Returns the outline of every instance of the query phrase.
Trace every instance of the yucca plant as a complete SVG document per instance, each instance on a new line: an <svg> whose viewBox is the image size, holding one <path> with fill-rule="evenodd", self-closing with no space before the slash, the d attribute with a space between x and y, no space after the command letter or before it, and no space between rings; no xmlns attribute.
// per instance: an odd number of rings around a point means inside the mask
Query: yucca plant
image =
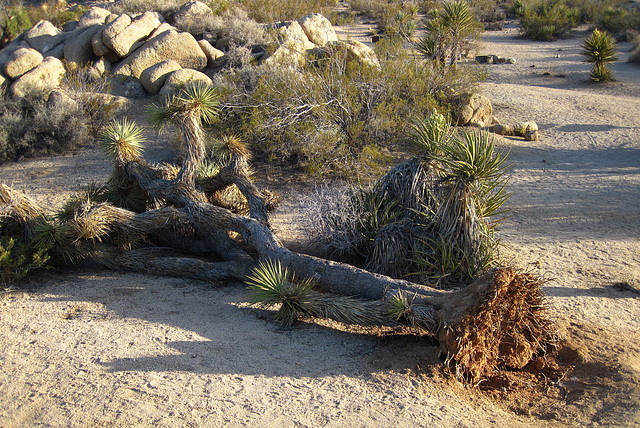
<svg viewBox="0 0 640 428"><path fill-rule="evenodd" d="M252 302L265 309L280 305L274 320L285 325L290 325L301 316L310 316L320 318L329 318L347 324L370 325L380 325L390 322L388 302L379 301L362 301L349 296L343 296L331 295L313 290L315 283L310 277L298 282L280 262L269 260L260 264L247 279L246 283L250 290L250 298Z"/></svg>
<svg viewBox="0 0 640 428"><path fill-rule="evenodd" d="M442 4L442 10L432 12L425 26L425 34L415 45L416 50L426 58L438 63L443 74L449 69L454 68L462 52L464 45L475 39L479 33L480 27L466 0L457 1L447 1Z"/></svg>
<svg viewBox="0 0 640 428"><path fill-rule="evenodd" d="M105 128L100 137L100 142L104 152L116 165L121 166L132 161L139 161L142 155L144 138L143 137L141 128L134 122L126 118L119 120L115 120Z"/></svg>
<svg viewBox="0 0 640 428"><path fill-rule="evenodd" d="M205 155L205 148L203 124L210 124L218 118L220 97L215 87L202 84L188 85L176 95L170 97L160 104L153 104L149 109L150 120L156 127L161 128L171 123L179 127L186 144L186 152L180 172L177 178L178 182L182 182L194 187L198 168Z"/></svg>
<svg viewBox="0 0 640 428"><path fill-rule="evenodd" d="M617 61L617 46L613 37L605 31L600 31L596 28L591 35L582 43L582 54L586 57L585 61L593 64L590 74L591 81L599 82L614 81L613 73L608 66L609 62Z"/></svg>

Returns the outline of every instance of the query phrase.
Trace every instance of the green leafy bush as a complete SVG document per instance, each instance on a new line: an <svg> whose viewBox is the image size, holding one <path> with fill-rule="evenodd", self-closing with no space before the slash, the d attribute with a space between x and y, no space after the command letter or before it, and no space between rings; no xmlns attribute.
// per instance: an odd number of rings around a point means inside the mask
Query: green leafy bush
<svg viewBox="0 0 640 428"><path fill-rule="evenodd" d="M579 25L580 21L579 12L577 9L568 7L563 0L544 0L535 7L530 7L526 8L520 22L521 32L524 37L535 40L550 41L567 37L572 29Z"/></svg>
<svg viewBox="0 0 640 428"><path fill-rule="evenodd" d="M31 272L36 269L44 267L49 259L49 256L45 248L35 248L25 245L20 241L8 236L0 235L0 284L4 287L15 286L17 282L21 281ZM0 228L0 234L4 231Z"/></svg>
<svg viewBox="0 0 640 428"><path fill-rule="evenodd" d="M7 12L1 11L0 15L4 15L1 19L0 23L3 27L3 39L4 43L0 43L0 47L14 39L27 29L31 28L32 24L26 8L20 7L11 7Z"/></svg>

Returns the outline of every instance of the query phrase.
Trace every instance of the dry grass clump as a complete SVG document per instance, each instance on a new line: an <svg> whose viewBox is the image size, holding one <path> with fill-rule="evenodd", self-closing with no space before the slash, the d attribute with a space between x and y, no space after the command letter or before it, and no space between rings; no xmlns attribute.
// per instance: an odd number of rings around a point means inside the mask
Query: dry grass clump
<svg viewBox="0 0 640 428"><path fill-rule="evenodd" d="M278 0L243 0L240 5L248 14L250 18L260 23L271 23L281 21L286 21L295 20L312 13L324 13L335 7L335 0L302 0L298 1Z"/></svg>
<svg viewBox="0 0 640 428"><path fill-rule="evenodd" d="M78 105L69 104L62 108L50 104L44 99L37 97L31 97L11 99L0 93L0 162L12 161L24 157L40 156L67 151L88 141L90 136L87 117L80 111Z"/></svg>
<svg viewBox="0 0 640 428"><path fill-rule="evenodd" d="M554 328L547 315L547 309L541 288L543 281L529 273L523 273L509 267L497 269L482 277L459 293L470 295L481 290L477 303L468 311L462 314L457 314L448 306L439 310L448 320L440 331L439 338L442 347L447 353L447 361L458 379L480 386L498 374L497 370L520 370L531 364L543 365L536 360L556 350L558 343Z"/></svg>

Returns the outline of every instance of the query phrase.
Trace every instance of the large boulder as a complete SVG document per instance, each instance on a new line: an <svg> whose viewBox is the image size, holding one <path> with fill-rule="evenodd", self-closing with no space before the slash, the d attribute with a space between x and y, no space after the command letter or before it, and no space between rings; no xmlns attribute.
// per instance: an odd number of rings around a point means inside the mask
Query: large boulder
<svg viewBox="0 0 640 428"><path fill-rule="evenodd" d="M126 15L122 15L106 27L102 34L102 40L105 46L112 50L120 57L125 57L132 53L135 49L143 44L145 39L161 24L161 15L156 12L146 12L132 20Z"/></svg>
<svg viewBox="0 0 640 428"><path fill-rule="evenodd" d="M287 44L291 42L297 46L301 46L303 50L310 50L317 47L314 43L310 41L300 24L296 21L295 21L285 23L278 28L276 33L280 44Z"/></svg>
<svg viewBox="0 0 640 428"><path fill-rule="evenodd" d="M65 34L59 30L50 22L45 20L41 20L34 26L25 32L22 39L30 45L34 49L43 54L61 44L65 39Z"/></svg>
<svg viewBox="0 0 640 428"><path fill-rule="evenodd" d="M349 62L353 62L380 70L380 64L374 50L362 43L357 41L335 41L325 44L323 51L325 56L332 57L339 55L345 55L346 60Z"/></svg>
<svg viewBox="0 0 640 428"><path fill-rule="evenodd" d="M41 53L34 49L28 48L19 48L12 53L5 64L2 70L6 76L12 79L17 79L37 66L43 61L43 57Z"/></svg>
<svg viewBox="0 0 640 428"><path fill-rule="evenodd" d="M196 0L192 0L184 4L178 12L174 15L173 20L174 26L182 31L193 32L200 32L202 27L203 20L213 15L212 10L206 4Z"/></svg>
<svg viewBox="0 0 640 428"><path fill-rule="evenodd" d="M214 68L223 65L225 61L224 61L223 57L226 56L224 52L214 47L206 40L199 40L198 43L206 56L208 60L207 67Z"/></svg>
<svg viewBox="0 0 640 428"><path fill-rule="evenodd" d="M148 93L153 95L158 93L164 85L166 80L171 73L182 68L176 61L170 60L165 60L144 70L140 76L140 82L146 91Z"/></svg>
<svg viewBox="0 0 640 428"><path fill-rule="evenodd" d="M52 57L46 57L43 62L14 82L9 88L10 95L17 97L23 97L29 93L47 94L59 86L64 78L66 72L63 64L59 59Z"/></svg>
<svg viewBox="0 0 640 428"><path fill-rule="evenodd" d="M78 33L64 44L64 58L68 65L73 66L83 66L87 63L92 61L97 58L93 51L92 40L95 35L102 30L104 26L100 25L94 25L84 29L76 30Z"/></svg>
<svg viewBox="0 0 640 428"><path fill-rule="evenodd" d="M93 25L102 25L106 23L108 18L112 13L108 10L103 8L97 7L92 7L84 13L79 20L76 28L84 28L89 27Z"/></svg>
<svg viewBox="0 0 640 428"><path fill-rule="evenodd" d="M22 41L20 36L0 50L0 70L2 70L8 60L15 51L21 48L31 48L26 42Z"/></svg>
<svg viewBox="0 0 640 428"><path fill-rule="evenodd" d="M190 69L181 69L176 71L175 71L168 76L160 92L160 97L166 97L175 93L189 84L194 84L213 85L212 81L206 74Z"/></svg>
<svg viewBox="0 0 640 428"><path fill-rule="evenodd" d="M468 125L482 127L492 124L493 120L492 104L488 98L478 94L473 94L471 95L465 94L460 96L453 102L454 106L452 113L453 113L453 118L457 125L463 126Z"/></svg>
<svg viewBox="0 0 640 428"><path fill-rule="evenodd" d="M205 69L208 61L206 56L193 36L188 33L180 33L173 31L166 31L149 40L141 47L117 65L113 70L114 76L132 76L139 78L142 72L149 67L165 60L174 60L184 68L189 68L197 70L201 70Z"/></svg>
<svg viewBox="0 0 640 428"><path fill-rule="evenodd" d="M330 42L339 41L330 21L325 17L318 13L313 13L302 18L298 21L304 32L310 41L319 46L322 47Z"/></svg>
<svg viewBox="0 0 640 428"><path fill-rule="evenodd" d="M302 67L306 64L307 58L307 53L317 49L317 45L310 41L297 21L283 23L276 32L279 45L271 55L263 61L263 64L269 66L285 66Z"/></svg>

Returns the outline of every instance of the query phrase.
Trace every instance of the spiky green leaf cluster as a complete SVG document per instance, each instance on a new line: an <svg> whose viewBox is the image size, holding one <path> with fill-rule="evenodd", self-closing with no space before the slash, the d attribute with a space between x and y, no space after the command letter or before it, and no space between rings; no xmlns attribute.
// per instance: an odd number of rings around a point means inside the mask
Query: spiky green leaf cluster
<svg viewBox="0 0 640 428"><path fill-rule="evenodd" d="M280 262L270 260L260 263L259 267L254 270L252 275L248 277L246 282L249 286L250 292L250 299L261 307L268 308L281 304L275 316L275 320L286 325L291 325L304 310L302 306L305 299L308 293L314 286L314 282L310 279L306 279L301 282L296 282L293 274L290 274L287 268L283 268Z"/></svg>
<svg viewBox="0 0 640 428"><path fill-rule="evenodd" d="M104 152L115 164L124 164L133 161L139 160L142 154L144 140L141 128L134 122L126 118L119 120L115 120L107 126L100 136L100 142Z"/></svg>
<svg viewBox="0 0 640 428"><path fill-rule="evenodd" d="M590 74L590 78L594 81L598 82L613 81L613 72L608 68L608 63L618 60L617 53L617 46L613 37L605 31L600 31L596 28L591 35L582 43L582 54L586 57L585 61L593 64Z"/></svg>
<svg viewBox="0 0 640 428"><path fill-rule="evenodd" d="M188 85L178 93L169 97L163 102L159 104L152 104L148 109L148 115L151 122L156 128L162 128L170 122L179 123L180 117L186 114L196 114L201 121L206 124L212 123L218 118L220 99L220 95L217 89L211 85L197 84Z"/></svg>
<svg viewBox="0 0 640 428"><path fill-rule="evenodd" d="M440 155L443 146L451 135L451 119L435 110L434 110L430 116L423 120L417 120L413 122L409 136L409 140L413 145L417 147L421 154L428 159L432 159Z"/></svg>

